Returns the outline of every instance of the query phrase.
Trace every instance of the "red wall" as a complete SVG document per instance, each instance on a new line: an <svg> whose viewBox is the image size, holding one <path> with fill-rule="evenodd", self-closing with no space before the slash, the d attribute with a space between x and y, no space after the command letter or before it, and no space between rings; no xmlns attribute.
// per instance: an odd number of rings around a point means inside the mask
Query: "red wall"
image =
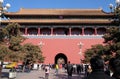
<svg viewBox="0 0 120 79"><path fill-rule="evenodd" d="M43 39L39 38L35 39L32 38L25 40L24 43L31 43L35 45L39 45L40 42L44 43L43 47L42 45L43 56L47 57L45 58L45 62L43 63L47 64L51 63L52 64L54 63L54 59L57 54L61 53L65 54L68 59L68 61L71 61L71 63L80 63L80 58L84 58L85 57L80 57L79 53L80 49L79 48L78 43L81 42L85 45L82 46L82 52L83 52L87 49L91 47L91 45L99 44L103 44L103 41L105 40L101 39Z"/></svg>

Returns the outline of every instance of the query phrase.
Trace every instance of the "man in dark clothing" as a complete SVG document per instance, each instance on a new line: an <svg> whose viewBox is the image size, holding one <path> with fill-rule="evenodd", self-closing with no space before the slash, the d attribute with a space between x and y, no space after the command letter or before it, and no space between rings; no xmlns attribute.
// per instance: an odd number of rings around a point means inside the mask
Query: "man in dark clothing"
<svg viewBox="0 0 120 79"><path fill-rule="evenodd" d="M73 66L74 65L70 64L70 60L67 65L67 69L68 79L70 79L72 76Z"/></svg>
<svg viewBox="0 0 120 79"><path fill-rule="evenodd" d="M77 74L80 74L81 72L81 67L78 63L77 68Z"/></svg>
<svg viewBox="0 0 120 79"><path fill-rule="evenodd" d="M90 65L91 63L92 72L84 79L115 79L109 76L104 73L104 60L99 56L95 56L90 59Z"/></svg>
<svg viewBox="0 0 120 79"><path fill-rule="evenodd" d="M109 65L109 59L105 59L104 62L105 60L104 70L106 74L110 76L110 72Z"/></svg>
<svg viewBox="0 0 120 79"><path fill-rule="evenodd" d="M109 66L111 70L113 73L112 77L114 77L116 79L120 79L120 55L119 55L115 57L110 59L109 64Z"/></svg>

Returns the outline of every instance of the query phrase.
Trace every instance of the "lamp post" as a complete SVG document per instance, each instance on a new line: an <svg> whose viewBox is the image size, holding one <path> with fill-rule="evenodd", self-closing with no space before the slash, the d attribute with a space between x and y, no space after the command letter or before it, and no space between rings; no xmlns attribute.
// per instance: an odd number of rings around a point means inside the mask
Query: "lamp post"
<svg viewBox="0 0 120 79"><path fill-rule="evenodd" d="M3 4L4 0L0 0L0 27L1 25L2 18L6 17L4 15L5 11L6 13L7 11L10 7L11 6L8 2L5 6Z"/></svg>
<svg viewBox="0 0 120 79"><path fill-rule="evenodd" d="M109 7L111 11L112 14L113 11L113 4L109 4Z"/></svg>
<svg viewBox="0 0 120 79"><path fill-rule="evenodd" d="M79 49L80 50L78 54L80 55L80 60L82 60L82 55L83 57L82 50L83 43L81 42L78 43Z"/></svg>
<svg viewBox="0 0 120 79"><path fill-rule="evenodd" d="M117 5L118 7L120 4L120 0L117 0L115 1Z"/></svg>
<svg viewBox="0 0 120 79"><path fill-rule="evenodd" d="M119 29L119 33L120 31L120 0L115 0L116 5L114 6L113 4L109 4L109 8L111 9L111 13L114 13L115 16L114 21L117 22Z"/></svg>
<svg viewBox="0 0 120 79"><path fill-rule="evenodd" d="M111 9L111 13L112 12L118 8L120 7L120 0L115 0L116 5L114 6L113 4L109 4L109 8Z"/></svg>
<svg viewBox="0 0 120 79"><path fill-rule="evenodd" d="M10 4L8 2L4 7L3 4L4 0L0 0L0 28L1 26L2 18L4 18L4 13L10 8ZM0 78L1 78L2 66L3 61L1 61L0 68Z"/></svg>

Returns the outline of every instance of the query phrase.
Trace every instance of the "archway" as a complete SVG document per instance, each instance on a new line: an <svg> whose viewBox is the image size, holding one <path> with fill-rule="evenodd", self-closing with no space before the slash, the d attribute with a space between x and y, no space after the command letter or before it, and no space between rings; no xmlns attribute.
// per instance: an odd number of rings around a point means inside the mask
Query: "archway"
<svg viewBox="0 0 120 79"><path fill-rule="evenodd" d="M55 64L66 64L67 62L67 58L65 54L61 53L60 53L56 55L54 60L55 62Z"/></svg>

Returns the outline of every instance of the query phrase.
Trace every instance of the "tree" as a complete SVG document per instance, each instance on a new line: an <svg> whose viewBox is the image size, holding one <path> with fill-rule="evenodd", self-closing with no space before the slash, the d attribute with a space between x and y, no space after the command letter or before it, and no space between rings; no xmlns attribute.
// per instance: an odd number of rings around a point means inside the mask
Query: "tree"
<svg viewBox="0 0 120 79"><path fill-rule="evenodd" d="M16 36L17 37L13 36L12 36L9 42L9 48L12 50L17 51L21 50L21 45L20 45L22 41L21 41L20 37Z"/></svg>
<svg viewBox="0 0 120 79"><path fill-rule="evenodd" d="M0 29L0 40L2 43L8 34L7 30L3 28L4 29Z"/></svg>
<svg viewBox="0 0 120 79"><path fill-rule="evenodd" d="M111 27L107 29L107 32L103 37L105 41L104 43L113 43L120 42L120 35L119 28L114 26L115 27Z"/></svg>
<svg viewBox="0 0 120 79"><path fill-rule="evenodd" d="M6 60L4 59L7 58L10 51L7 47L0 45L0 61Z"/></svg>
<svg viewBox="0 0 120 79"><path fill-rule="evenodd" d="M25 61L27 57L27 60L34 62L38 61L43 62L44 61L44 57L42 56L42 52L39 47L40 46L36 46L31 44L25 44L23 47L23 52L25 53L24 57L25 55L24 59L25 57Z"/></svg>
<svg viewBox="0 0 120 79"><path fill-rule="evenodd" d="M8 36L9 40L12 36L18 37L16 36L21 36L20 27L21 26L17 23L9 23L5 28L8 32Z"/></svg>
<svg viewBox="0 0 120 79"><path fill-rule="evenodd" d="M85 53L85 62L89 62L91 58L92 57L96 55L104 56L102 55L104 55L104 51L105 49L103 45L101 44L97 44L92 46L91 47L91 48L86 50Z"/></svg>
<svg viewBox="0 0 120 79"><path fill-rule="evenodd" d="M103 37L105 41L105 44L108 44L110 49L109 52L112 51L116 51L119 55L120 53L120 32L118 27L109 27L111 28L107 29L107 32Z"/></svg>
<svg viewBox="0 0 120 79"><path fill-rule="evenodd" d="M113 14L114 12L114 24L115 26L107 28L106 33L107 34L104 34L103 38L104 40L104 44L106 44L102 47L104 48L99 50L106 52L105 53L106 57L110 58L111 51L113 51L120 55L120 6L117 6L114 11ZM92 48L89 49L85 51L85 55L86 61L90 61L88 60L93 56L91 55L98 54L99 56L99 52L98 49L99 48L95 48L96 51L97 49L96 53L95 53L93 45ZM96 44L95 46L96 47Z"/></svg>
<svg viewBox="0 0 120 79"><path fill-rule="evenodd" d="M19 53L15 52L11 52L13 53L9 53L9 56L8 54L9 61L16 62L18 62L20 60Z"/></svg>
<svg viewBox="0 0 120 79"><path fill-rule="evenodd" d="M44 60L44 56L43 58L42 53L39 47L31 44L26 44L22 46L21 44L26 38L21 35L20 29L20 25L17 23L10 23L4 28L0 29L0 41L2 42L1 44L3 48L1 48L1 53L0 51L1 55L0 53L1 60L4 60L6 58L12 61L20 61L18 60L24 61L25 58L27 58L33 61L40 60L42 63ZM4 41L5 40L7 41ZM31 50L28 50L29 49Z"/></svg>

